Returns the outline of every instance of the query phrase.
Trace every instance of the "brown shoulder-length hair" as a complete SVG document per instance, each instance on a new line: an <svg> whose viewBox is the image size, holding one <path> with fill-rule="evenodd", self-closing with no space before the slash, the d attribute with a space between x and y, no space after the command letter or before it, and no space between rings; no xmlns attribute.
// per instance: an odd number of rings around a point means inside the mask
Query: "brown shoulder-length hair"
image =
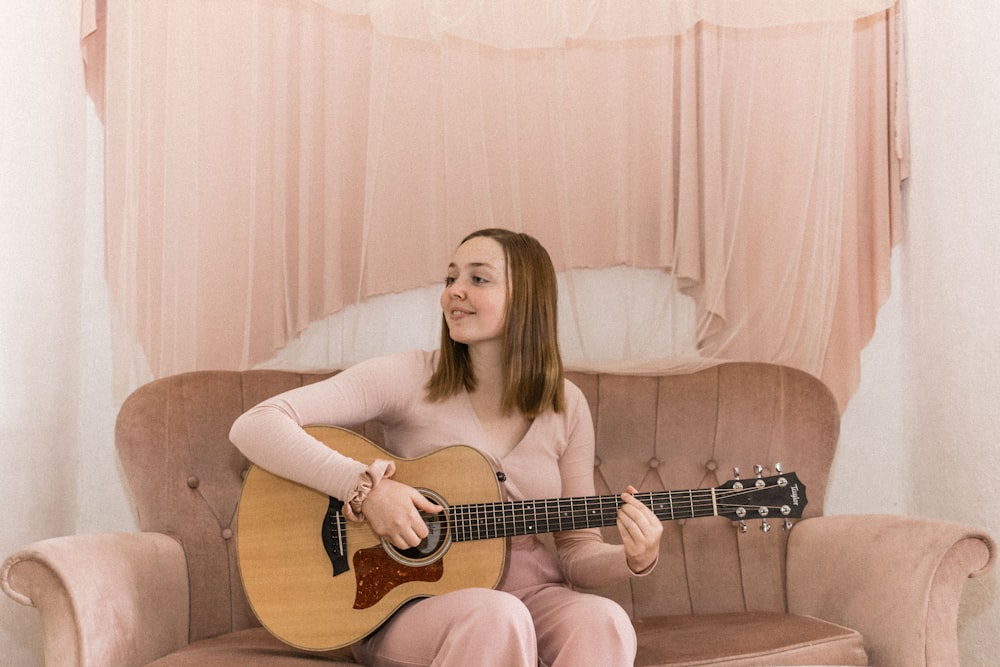
<svg viewBox="0 0 1000 667"><path fill-rule="evenodd" d="M517 409L532 419L550 408L559 413L565 408L563 367L558 343L557 308L558 287L556 275L550 256L543 246L531 236L502 229L486 229L473 232L461 242L479 237L495 239L503 247L507 268L507 301L503 345L504 392L502 408L509 412ZM443 314L439 362L427 386L429 401L440 401L454 395L464 388L471 392L477 387L467 345L452 341Z"/></svg>

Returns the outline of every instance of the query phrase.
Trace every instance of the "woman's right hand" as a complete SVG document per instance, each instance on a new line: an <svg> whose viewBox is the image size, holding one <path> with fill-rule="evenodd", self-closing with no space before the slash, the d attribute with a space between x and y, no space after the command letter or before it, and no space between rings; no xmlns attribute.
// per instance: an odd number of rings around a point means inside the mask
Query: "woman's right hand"
<svg viewBox="0 0 1000 667"><path fill-rule="evenodd" d="M411 486L384 477L368 494L363 503L362 508L363 515L373 530L378 536L386 539L398 548L403 549L416 546L428 535L429 529L420 514L421 511L433 514L440 512L443 508L432 502Z"/></svg>

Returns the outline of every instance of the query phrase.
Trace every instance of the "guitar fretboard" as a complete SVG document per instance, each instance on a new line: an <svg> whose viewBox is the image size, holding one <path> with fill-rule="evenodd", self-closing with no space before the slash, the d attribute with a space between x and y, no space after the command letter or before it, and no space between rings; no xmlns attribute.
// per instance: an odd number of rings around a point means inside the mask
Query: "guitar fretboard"
<svg viewBox="0 0 1000 667"><path fill-rule="evenodd" d="M554 532L614 525L622 500L618 495L609 495L457 505L450 508L450 524L454 541L462 541ZM719 515L720 494L717 489L698 489L694 490L636 493L635 497L652 510L661 521Z"/></svg>

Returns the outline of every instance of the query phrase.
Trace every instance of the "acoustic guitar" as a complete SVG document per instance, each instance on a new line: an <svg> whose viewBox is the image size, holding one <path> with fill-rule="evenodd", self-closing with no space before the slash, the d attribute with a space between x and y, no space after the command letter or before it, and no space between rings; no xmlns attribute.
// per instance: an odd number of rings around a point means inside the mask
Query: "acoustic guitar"
<svg viewBox="0 0 1000 667"><path fill-rule="evenodd" d="M348 522L342 515L343 502L253 466L244 483L237 516L237 548L242 581L253 612L269 632L290 645L309 650L330 650L354 643L378 628L406 601L470 587L496 587L505 567L508 537L614 525L621 500L618 495L515 501L504 500L501 488L502 473L497 473L486 457L473 448L457 444L416 459L399 459L354 432L334 427L308 427L307 431L331 448L357 460L387 459L396 462L394 479L414 487L445 510L436 515L424 514L430 535L417 547L401 550L375 535L366 523ZM776 517L791 527L789 519L800 517L807 501L804 487L793 472L762 478L759 467L756 479L734 479L716 488L638 493L634 495L663 521L701 517L719 516L734 520Z"/></svg>

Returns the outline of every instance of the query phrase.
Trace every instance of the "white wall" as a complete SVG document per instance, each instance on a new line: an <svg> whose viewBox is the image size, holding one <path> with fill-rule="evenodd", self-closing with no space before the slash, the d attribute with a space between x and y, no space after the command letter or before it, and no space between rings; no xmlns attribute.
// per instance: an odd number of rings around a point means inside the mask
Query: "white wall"
<svg viewBox="0 0 1000 667"><path fill-rule="evenodd" d="M1000 111L1000 6L995 3L948 3L913 0L904 4L913 172L905 189L906 237L895 255L892 296L880 313L876 335L862 356L862 385L844 414L842 439L828 509L834 513L888 511L960 521L984 527L1000 539L1000 498L992 492L1000 486ZM996 571L966 583L960 620L963 666L993 665L1000 650L1000 574Z"/></svg>
<svg viewBox="0 0 1000 667"><path fill-rule="evenodd" d="M903 372L907 425L903 446L910 452L912 473L908 507L911 513L955 519L987 527L1000 539L1000 499L992 492L1000 486L1000 200L1000 50L996 37L1000 32L1000 6L996 3L934 3L923 0L910 6L908 17L913 171L907 200L910 229L903 259ZM966 587L962 625L964 665L994 664L1000 652L1000 575L995 571L985 579L971 581Z"/></svg>
<svg viewBox="0 0 1000 667"><path fill-rule="evenodd" d="M111 440L117 406L111 394L109 314L103 277L102 162L101 127L84 93L79 43L80 3L74 0L0 1L0 255L0 472L0 506L4 515L0 537L0 558L32 541L52 536L107 529L133 530L135 524L120 479ZM0 600L0 665L40 665L39 648L41 644L37 613L2 596Z"/></svg>
<svg viewBox="0 0 1000 667"><path fill-rule="evenodd" d="M0 10L0 132L0 318L0 444L4 463L0 468L0 505L4 513L0 550L5 554L29 539L75 531L76 501L72 471L76 464L75 440L76 403L65 398L77 395L76 373L63 374L78 363L80 317L79 292L51 291L58 275L77 272L84 246L82 236L85 146L82 84L79 69L66 66L74 30L67 12L49 3L2 2ZM34 613L5 601L0 607L0 653L16 664L25 664L39 634ZM50 442L66 442L64 449L48 447ZM63 114L59 110L76 106L76 114Z"/></svg>
<svg viewBox="0 0 1000 667"><path fill-rule="evenodd" d="M906 6L913 169L907 192L908 230L894 261L892 296L880 314L875 338L862 355L862 385L844 415L840 449L828 500L829 512L889 512L943 517L982 525L1000 537L1000 501L990 493L1000 480L997 440L1000 429L1000 279L1000 140L996 113L1000 105L1000 7L991 3L956 5L913 0ZM33 539L68 533L133 528L134 521L122 487L111 440L116 405L110 367L110 317L101 270L100 174L101 150L99 126L84 101L78 50L79 6L74 0L0 1L0 278L0 457L1 557ZM1000 592L996 573L967 583L960 628L965 665L989 665L1000 652ZM5 666L40 666L37 614L0 598L0 655ZM66 271L79 279L72 288L54 288ZM29 415L33 428L14 430Z"/></svg>

